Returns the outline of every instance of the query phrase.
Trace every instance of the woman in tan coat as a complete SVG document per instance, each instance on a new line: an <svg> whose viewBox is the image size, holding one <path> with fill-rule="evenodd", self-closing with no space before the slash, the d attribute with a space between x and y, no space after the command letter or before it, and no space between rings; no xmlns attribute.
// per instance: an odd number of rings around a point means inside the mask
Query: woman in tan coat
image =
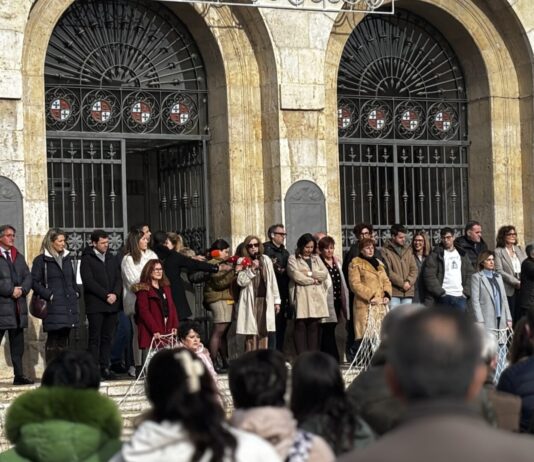
<svg viewBox="0 0 534 462"><path fill-rule="evenodd" d="M375 245L374 240L368 238L359 241L360 256L353 259L349 266L349 281L350 287L355 295L353 310L354 327L356 335L356 339L361 339L364 335L367 325L369 316L373 316L375 321L380 325L387 312L387 306L391 298L392 288L391 283L386 274L385 268L382 262L374 257Z"/></svg>
<svg viewBox="0 0 534 462"><path fill-rule="evenodd" d="M327 291L322 283L328 278L328 271L321 259L316 253L317 244L312 235L308 233L303 235L298 239L296 253L288 258L287 273L290 280L289 290L290 294L290 302L294 307L296 315L294 334L297 355L307 351L314 351L319 350L319 323L321 319L329 316L327 300Z"/></svg>

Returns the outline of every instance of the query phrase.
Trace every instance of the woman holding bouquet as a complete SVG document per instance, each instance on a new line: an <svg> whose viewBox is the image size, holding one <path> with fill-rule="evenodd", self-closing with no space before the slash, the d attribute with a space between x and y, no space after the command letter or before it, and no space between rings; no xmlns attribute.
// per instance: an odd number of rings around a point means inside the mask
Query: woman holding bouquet
<svg viewBox="0 0 534 462"><path fill-rule="evenodd" d="M245 238L242 249L242 256L250 258L252 265L238 272L237 283L242 289L239 297L236 333L246 336L245 350L250 351L260 349L266 349L268 345L268 332L276 332L275 315L280 309L280 298L273 266L271 259L263 254L263 245L258 237L250 235Z"/></svg>

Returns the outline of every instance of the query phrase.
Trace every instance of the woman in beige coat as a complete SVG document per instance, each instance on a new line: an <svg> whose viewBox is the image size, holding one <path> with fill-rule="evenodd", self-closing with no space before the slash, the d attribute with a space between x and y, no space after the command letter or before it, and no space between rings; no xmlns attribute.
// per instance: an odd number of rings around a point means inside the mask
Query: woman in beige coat
<svg viewBox="0 0 534 462"><path fill-rule="evenodd" d="M294 307L296 315L294 334L297 355L307 351L315 351L319 349L319 324L321 319L329 316L327 301L327 292L323 284L328 277L328 271L321 259L316 253L317 244L312 235L308 233L303 235L298 239L296 253L288 258L287 273L290 279L289 289L290 293L290 302Z"/></svg>
<svg viewBox="0 0 534 462"><path fill-rule="evenodd" d="M355 333L356 339L360 339L364 336L367 326L369 316L373 316L374 320L380 325L387 312L387 307L391 297L392 289L391 283L387 276L383 263L374 257L375 245L374 240L366 238L359 242L360 256L353 259L349 266L349 281L350 287L355 295L353 310L353 314Z"/></svg>

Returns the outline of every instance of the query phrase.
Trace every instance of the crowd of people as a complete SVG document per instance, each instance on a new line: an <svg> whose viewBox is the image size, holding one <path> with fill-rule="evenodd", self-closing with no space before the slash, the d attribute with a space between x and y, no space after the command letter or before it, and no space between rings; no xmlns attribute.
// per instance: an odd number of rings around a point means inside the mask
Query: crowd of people
<svg viewBox="0 0 534 462"><path fill-rule="evenodd" d="M462 237L447 227L440 230L440 242L432 249L428 235L422 231L410 235L404 225L392 225L389 239L379 248L372 224L361 223L354 228L355 240L342 260L336 254L335 239L323 233L301 235L292 254L284 247L286 232L282 223L269 227L267 243L254 234L246 237L233 253L229 242L218 238L201 257L185 247L179 235L159 231L152 234L147 224L131 228L123 251L114 256L109 248L109 237L104 230L94 230L79 262L66 248L66 233L53 228L44 237L40 254L34 259L31 271L15 245L16 230L10 225L0 225L0 339L8 332L15 386L34 383L23 374L24 329L28 323L28 311L40 317L47 336L45 347L46 368L41 388L24 395L11 406L6 422L6 433L16 448L0 456L0 460L36 460L30 440L36 431L51 436L62 432L63 422L76 422L75 430L88 439L85 461L100 453L113 462L172 459L192 461L268 460L277 461L381 460L385 453L397 447L400 460L430 458L439 445L466 433L499 442L521 461L534 443L475 423L475 418L504 430L534 434L534 244L521 249L514 226L503 226L498 231L495 251L488 250L479 222L468 222ZM114 412L105 406L104 417L92 419L67 401L71 398L81 407L103 380L113 379L120 373L137 377L146 361L147 396L153 407L139 425L131 441L119 448L116 423L105 429L106 419L116 422ZM381 327L381 343L369 366L346 389L338 363L354 357L371 322ZM203 285L205 305L214 323L205 348L202 342L204 328L193 319L183 278ZM80 324L80 298L83 294L88 325L87 353L69 349L70 332ZM502 344L498 332L515 328L508 365L495 386L496 363ZM216 377L227 371L235 411L227 422ZM231 328L242 342L243 355L229 357L228 335ZM177 340L147 361L149 349L170 336ZM58 406L41 410L50 394L57 396ZM410 443L417 435L427 442L416 450ZM342 325L347 341L341 346L336 334ZM445 453L462 458L462 445ZM77 453L74 436L64 449ZM47 306L44 313L33 310L39 301ZM35 418L41 426L26 431ZM23 414L29 405L36 408L31 415ZM25 299L33 290L29 311ZM293 361L288 378L288 358Z"/></svg>

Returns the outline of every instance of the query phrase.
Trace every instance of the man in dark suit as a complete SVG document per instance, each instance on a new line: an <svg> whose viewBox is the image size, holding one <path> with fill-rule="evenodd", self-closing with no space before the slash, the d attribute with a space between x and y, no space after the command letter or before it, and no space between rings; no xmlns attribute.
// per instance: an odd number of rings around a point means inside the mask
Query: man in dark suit
<svg viewBox="0 0 534 462"><path fill-rule="evenodd" d="M388 360L385 372L388 383L394 394L407 403L407 409L399 426L369 447L346 454L338 461L382 462L393 458L396 462L443 462L458 461L485 462L495 460L531 461L534 453L534 439L495 429L484 422L473 403L479 393L487 374L487 368L481 357L481 334L473 322L460 312L446 308L438 307L419 311L399 321L391 333Z"/></svg>
<svg viewBox="0 0 534 462"><path fill-rule="evenodd" d="M32 286L32 277L23 255L14 247L16 231L12 225L1 225L0 230L0 343L7 330L9 337L10 353L14 371L14 385L34 384L32 380L24 376L22 360L24 349L24 336L23 329L28 326L28 312L26 298Z"/></svg>
<svg viewBox="0 0 534 462"><path fill-rule="evenodd" d="M95 230L91 235L91 245L85 249L82 256L80 272L83 284L87 316L89 325L88 334L88 348L96 363L100 365L102 379L107 380L117 378L110 370L110 357L113 338L117 323L117 318L121 305L122 281L120 267L117 260L109 251L109 236L104 230Z"/></svg>

